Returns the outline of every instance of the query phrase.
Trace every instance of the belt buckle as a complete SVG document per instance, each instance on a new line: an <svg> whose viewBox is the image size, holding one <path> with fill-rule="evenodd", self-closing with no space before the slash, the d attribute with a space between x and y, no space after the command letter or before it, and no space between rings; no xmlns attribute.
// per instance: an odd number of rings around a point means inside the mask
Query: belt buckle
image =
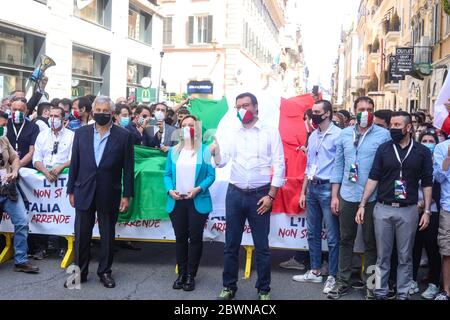
<svg viewBox="0 0 450 320"><path fill-rule="evenodd" d="M400 208L400 203L392 203L391 206L395 208Z"/></svg>

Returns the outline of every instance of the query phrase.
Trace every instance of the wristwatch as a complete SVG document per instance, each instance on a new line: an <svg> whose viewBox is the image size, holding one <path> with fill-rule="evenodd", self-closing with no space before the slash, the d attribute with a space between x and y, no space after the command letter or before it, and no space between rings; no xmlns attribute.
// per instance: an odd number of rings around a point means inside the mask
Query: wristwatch
<svg viewBox="0 0 450 320"><path fill-rule="evenodd" d="M429 215L430 217L432 213L430 210L429 210L424 210L424 213Z"/></svg>

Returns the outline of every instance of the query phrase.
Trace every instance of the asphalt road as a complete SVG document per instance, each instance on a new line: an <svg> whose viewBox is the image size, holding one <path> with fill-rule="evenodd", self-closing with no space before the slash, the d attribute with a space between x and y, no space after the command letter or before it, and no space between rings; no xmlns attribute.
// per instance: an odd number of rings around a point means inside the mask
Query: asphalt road
<svg viewBox="0 0 450 320"><path fill-rule="evenodd" d="M171 288L172 284L176 277L175 270L175 244L147 243L136 243L143 250L135 251L120 249L116 252L113 267L113 275L118 285L113 289L107 289L102 286L96 275L98 247L93 246L91 266L88 282L82 284L81 290L69 290L62 287L68 275L60 266L60 259L55 254L42 261L32 261L40 267L40 274L34 275L14 272L12 260L0 265L0 299L11 300L21 299L80 300L86 299L133 300L215 300L222 287L223 243L205 243L202 260L196 281L196 290L192 292L176 291ZM294 252L279 250L272 250L272 286L271 299L276 300L328 300L322 292L323 284L304 284L292 281L292 276L300 272L293 270L284 270L278 267L278 264L292 256ZM239 288L236 296L236 300L253 300L258 298L254 285L257 277L254 263L250 280L243 280L245 252L242 248L240 257L241 261ZM364 300L364 290L353 290L350 294L342 298L342 300Z"/></svg>

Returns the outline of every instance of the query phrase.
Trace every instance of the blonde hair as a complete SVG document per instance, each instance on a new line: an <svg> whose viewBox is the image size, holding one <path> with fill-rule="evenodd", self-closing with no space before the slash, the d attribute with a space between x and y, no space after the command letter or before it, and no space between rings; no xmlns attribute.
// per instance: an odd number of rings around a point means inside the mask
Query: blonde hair
<svg viewBox="0 0 450 320"><path fill-rule="evenodd" d="M185 140L184 140L182 131L183 129L182 124L188 119L193 119L194 121L194 140L190 140L194 151L192 155L193 157L202 147L202 132L201 123L196 117L192 115L189 115L184 118L180 124L180 139L178 144L174 146L174 152L180 154L183 149L185 145Z"/></svg>

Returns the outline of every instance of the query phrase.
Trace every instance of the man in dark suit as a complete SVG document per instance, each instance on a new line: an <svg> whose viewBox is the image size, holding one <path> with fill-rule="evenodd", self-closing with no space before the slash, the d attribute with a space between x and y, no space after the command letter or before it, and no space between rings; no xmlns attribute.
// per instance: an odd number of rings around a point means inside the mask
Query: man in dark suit
<svg viewBox="0 0 450 320"><path fill-rule="evenodd" d="M178 141L174 138L178 135L174 132L178 129L166 123L165 120L167 113L168 106L162 103L155 104L155 110L154 114L157 121L157 126L150 126L144 130L142 144L145 146L151 147L158 148L165 152L168 152L170 147L175 145Z"/></svg>
<svg viewBox="0 0 450 320"><path fill-rule="evenodd" d="M90 257L90 243L95 222L95 213L97 213L100 234L101 250L97 273L106 288L115 288L115 282L111 275L111 268L113 260L115 229L118 213L127 211L129 206L129 198L133 196L134 180L134 160L132 136L127 130L112 124L112 116L115 106L111 99L105 96L98 96L93 104L93 109L95 124L82 127L75 132L67 191L71 205L76 209L75 228L75 264L81 269L81 282L87 281L88 269ZM123 178L123 192L122 189L122 176Z"/></svg>

